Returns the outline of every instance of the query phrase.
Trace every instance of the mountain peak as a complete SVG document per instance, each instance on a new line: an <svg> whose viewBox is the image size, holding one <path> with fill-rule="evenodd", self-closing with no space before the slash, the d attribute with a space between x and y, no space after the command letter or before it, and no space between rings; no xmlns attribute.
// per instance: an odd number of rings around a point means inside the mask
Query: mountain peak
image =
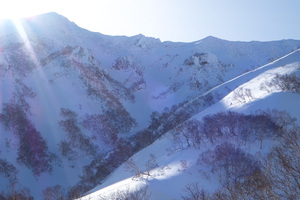
<svg viewBox="0 0 300 200"><path fill-rule="evenodd" d="M222 41L222 39L212 36L208 36L200 40L194 42L196 45L202 43L200 42L212 43L220 41Z"/></svg>
<svg viewBox="0 0 300 200"><path fill-rule="evenodd" d="M202 39L203 40L219 40L221 39L213 36L208 36Z"/></svg>
<svg viewBox="0 0 300 200"><path fill-rule="evenodd" d="M212 36L208 36L204 38L199 41L221 41L222 39Z"/></svg>
<svg viewBox="0 0 300 200"><path fill-rule="evenodd" d="M14 21L10 20L0 22L0 84L1 88L0 103L0 166L8 166L0 170L0 199L7 199L12 178L21 188L28 187L30 193L37 199L42 199L43 194L60 190L63 194L69 187L68 196L75 191L85 192L100 182L108 185L121 178L105 180L115 170L123 171L123 167L117 168L134 153L149 145L154 144L146 154L140 154L144 160L139 167L156 168L154 154L158 159L159 167L155 174L150 172L155 182L170 179L175 184L182 182L171 178L180 173L191 172L197 175L190 181L202 179L196 165L193 172L189 170L190 160L197 161L199 153L190 148L188 154L196 157L181 157L184 153L177 151L193 144L192 139L189 145L183 146L185 136L177 134L189 132L182 123L194 128L194 124L186 124L187 120L221 109L240 105L245 101L254 103L263 91L266 95L271 89L267 88L260 92L260 83L254 86L250 83L242 90L235 90L237 86L241 85L266 69L289 63L299 62L300 58L299 54L283 57L300 45L300 41L261 43L240 43L227 41L211 36L198 41L201 44L167 42L162 44L159 39L140 34L132 37L103 35L80 28L65 17L53 12ZM231 91L237 91L237 99L233 98L221 105L216 103ZM178 138L163 137L168 131ZM125 171L122 175L125 179L132 176ZM154 143L157 138L162 138L163 143ZM170 199L160 196L155 198L153 193L153 199ZM185 189L182 183L176 191ZM67 199L74 199L79 197L75 194ZM281 67L277 70L287 70L289 67ZM296 113L300 113L299 109L293 109ZM174 144L175 140L183 143ZM211 107L215 102L217 107ZM234 141L242 141L238 138ZM171 191L168 187L165 191ZM165 171L168 177L164 176Z"/></svg>
<svg viewBox="0 0 300 200"><path fill-rule="evenodd" d="M55 12L48 12L50 13L46 13L39 15L38 15L28 18L24 18L25 20L28 19L28 21L38 22L41 23L45 23L44 19L45 20L47 21L45 22L53 22L55 21L56 23L60 22L64 23L66 22L70 22L70 20L69 20L65 17L64 16L59 14Z"/></svg>

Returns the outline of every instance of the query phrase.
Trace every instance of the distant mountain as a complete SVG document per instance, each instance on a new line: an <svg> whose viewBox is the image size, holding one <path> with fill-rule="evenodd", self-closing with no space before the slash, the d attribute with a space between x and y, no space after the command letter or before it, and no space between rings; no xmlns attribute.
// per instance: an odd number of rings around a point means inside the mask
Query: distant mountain
<svg viewBox="0 0 300 200"><path fill-rule="evenodd" d="M0 84L1 88L0 105L0 165L0 199L18 195L40 199L59 193L70 199L79 197L99 184L108 185L110 174L132 156L149 145L156 145L161 137L192 118L218 105L250 80L268 72L268 70L293 63L294 68L300 60L299 51L300 41L288 40L265 42L232 42L210 37L191 43L162 42L158 39L138 35L133 37L109 36L84 30L57 13L49 13L17 21L0 21ZM236 102L226 105L235 108ZM248 103L247 97L245 101L241 99L239 103ZM282 57L292 52L288 57ZM176 162L175 156L171 160Z"/></svg>

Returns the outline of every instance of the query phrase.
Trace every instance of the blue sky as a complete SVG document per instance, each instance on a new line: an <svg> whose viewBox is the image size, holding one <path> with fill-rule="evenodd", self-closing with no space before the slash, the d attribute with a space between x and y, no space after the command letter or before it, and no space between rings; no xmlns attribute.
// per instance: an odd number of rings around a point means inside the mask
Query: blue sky
<svg viewBox="0 0 300 200"><path fill-rule="evenodd" d="M254 40L265 41L285 39L300 39L300 0L87 0L83 1L69 0L52 0L48 1L36 0L8 0L4 1L0 0L0 18L24 17L53 11L65 16L80 26L89 30L109 35L122 35L131 36L141 33L148 36L159 38L163 41L175 41L190 42L198 40L211 35L217 37L228 40L237 41L249 41Z"/></svg>

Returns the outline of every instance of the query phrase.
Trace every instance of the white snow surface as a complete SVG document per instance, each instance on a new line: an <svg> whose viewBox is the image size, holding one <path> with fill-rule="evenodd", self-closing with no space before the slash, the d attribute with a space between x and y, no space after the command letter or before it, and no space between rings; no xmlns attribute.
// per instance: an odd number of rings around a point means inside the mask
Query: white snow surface
<svg viewBox="0 0 300 200"><path fill-rule="evenodd" d="M166 200L181 199L181 195L183 195L185 186L192 182L199 182L201 187L209 191L214 191L219 185L216 177L211 176L208 178L200 172L205 172L205 169L201 169L197 163L198 158L201 152L212 148L209 142L200 149L196 150L192 148L188 148L179 150L174 149L174 145L171 138L172 130L151 145L132 156L131 158L142 171L146 171L145 165L151 154L155 155L158 167L150 171L151 177L145 176L141 178L135 178L133 173L128 171L124 164L115 170L108 178L105 182L88 192L86 196L79 199L84 200L90 199L92 200L101 198L108 199L113 193L125 191L129 191L133 192L146 187L151 195L150 200L162 199ZM261 73L254 78L241 85L227 95L221 100L192 118L200 120L206 115L226 111L234 111L249 114L258 110L275 109L282 111L286 111L299 120L300 120L300 95L290 92L284 92L270 87L271 91L261 90L260 86L264 81L269 81L278 74L282 75L289 74L299 74L300 70L300 62L296 62L280 66L271 66L277 62L298 52L296 51L288 55L243 75L244 77L251 73L268 66L272 68ZM260 150L258 142L243 146L237 143L235 145L240 146L253 154L263 151L267 151L273 146L272 141L265 141L264 145L264 149ZM242 103L233 97L235 92L241 88L249 88L252 92L254 98L248 99ZM242 75L233 80L238 85ZM231 83L229 80L226 84Z"/></svg>
<svg viewBox="0 0 300 200"><path fill-rule="evenodd" d="M267 42L232 42L210 37L191 43L183 43L161 42L157 39L139 35L131 37L111 36L90 32L79 27L65 18L55 13L50 13L13 23L9 21L0 21L0 113L3 109L3 105L13 99L16 88L16 80L19 79L35 93L35 97L27 99L30 109L28 116L47 144L50 152L58 154L58 143L67 138L66 134L58 123L61 119L60 108L67 108L77 113L79 122L87 114L102 114L107 107L105 100L90 97L87 93L87 88L82 79L82 69L89 69L95 67L109 75L112 79L94 79L93 84L104 84L137 123L129 132L120 133L120 137L128 137L148 127L150 119L150 114L155 111L159 112L185 101L190 102L210 92L217 92L224 97L221 101L199 113L193 117L200 119L205 115L228 110L243 112L249 112L259 109L274 108L287 111L299 118L299 100L299 95L274 89L269 93L259 89L261 82L271 78L277 73L283 74L294 73L299 65L300 57L300 41L290 40ZM185 184L194 180L200 180L203 187L211 191L218 185L214 179L205 180L196 166L199 151L188 149L171 153L172 142L168 133L153 144L134 155L132 158L142 170L151 153L157 158L158 168L152 170L150 177L140 180L132 179L133 174L125 170L123 164L118 168L103 182L82 199L97 199L97 195L107 195L110 191L123 190L129 187L131 191L147 185L152 194L151 199L170 199L179 198ZM77 183L82 175L82 169L93 160L80 151L77 159L70 162L62 157L62 163L53 167L53 171L37 177L33 175L32 171L17 162L17 148L18 142L13 134L0 123L0 156L17 167L20 185L28 187L36 199L41 199L43 190L48 186L61 185L67 188ZM251 89L254 98L242 104L233 100L232 96L239 87ZM13 68L25 68L24 62L34 69L25 76L18 75ZM113 148L98 139L99 153L109 153ZM135 101L127 100L122 94L123 88L130 89ZM6 180L0 173L0 193L7 191ZM90 139L93 133L81 126L81 131ZM186 170L182 166L183 160L187 165ZM116 67L117 60L123 63Z"/></svg>

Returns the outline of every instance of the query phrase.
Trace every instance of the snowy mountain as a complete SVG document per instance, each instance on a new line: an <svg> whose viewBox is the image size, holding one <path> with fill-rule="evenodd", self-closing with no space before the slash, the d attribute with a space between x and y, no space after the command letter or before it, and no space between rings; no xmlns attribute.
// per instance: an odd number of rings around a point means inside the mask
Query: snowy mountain
<svg viewBox="0 0 300 200"><path fill-rule="evenodd" d="M174 149L179 144L175 142L174 132L185 128L187 123L196 121L200 123L206 116L230 110L249 115L259 109L264 110L268 108L286 111L298 119L299 94L294 82L285 88L279 84L286 74L298 76L300 41L290 40L267 42L232 42L210 37L190 43L161 42L157 39L140 35L129 37L104 35L85 30L55 12L16 21L0 21L0 74L1 80L0 131L0 199L15 195L24 196L31 196L36 199L59 199L54 195L62 194L66 199L79 198L91 190L90 197L97 199L99 195L108 195L106 191L130 190L136 185L143 187L147 185L152 194L150 199L169 199L180 198L181 193L187 183L203 179L196 163L199 156L199 149L183 142L178 150ZM265 151L254 147L256 141L243 146L253 153ZM131 169L136 165L144 173L142 177L132 178L137 173ZM200 153L216 147L205 141L206 147L200 149ZM170 191L166 186L177 189L172 194L161 191L163 189ZM202 183L211 186L211 192L217 184ZM283 101L278 106L275 101Z"/></svg>
<svg viewBox="0 0 300 200"><path fill-rule="evenodd" d="M275 118L280 118L289 113L293 119L300 119L300 110L299 108L300 98L299 92L284 91L276 85L271 86L267 89L262 86L266 83L271 82L278 74L283 75L297 75L299 78L300 70L300 62L296 62L278 67L273 63L269 65L270 69L260 74L231 92L218 102L193 117L184 123L188 126L179 126L168 132L162 137L146 148L133 155L130 159L119 167L110 175L106 181L89 192L80 200L91 199L113 199L129 197L133 199L167 199L200 199L200 195L203 199L216 199L217 196L210 196L208 195L222 186L222 182L220 177L226 178L226 175L220 175L221 172L212 165L211 160L215 159L214 150L223 147L223 150L227 150L232 146L242 150L257 158L265 155L271 152L272 148L281 140L275 136L266 136L262 143L257 139L244 140L243 137L234 135L216 137L213 144L204 136L199 144L193 144L194 140L192 135L185 131L195 130L196 123L202 121L207 123L207 119L212 120L217 120L220 114L229 119L233 115L250 120L250 115L256 112L268 111ZM250 90L252 95L237 96L243 87ZM239 168L243 168L243 162L239 159L237 164ZM291 196L296 200L299 196L299 190L295 187L297 196ZM295 142L299 145L299 128ZM299 163L299 154L297 154L294 163ZM246 169L251 168L251 164L247 163ZM230 165L234 165L234 161L230 161ZM210 124L219 126L216 122ZM226 198L225 194L219 193L224 195L221 199ZM149 163L155 164L149 167ZM201 189L206 192L202 193ZM299 151L299 147L295 150ZM299 57L299 50L297 53ZM278 141L274 140L276 137ZM202 128L200 123L199 127Z"/></svg>

